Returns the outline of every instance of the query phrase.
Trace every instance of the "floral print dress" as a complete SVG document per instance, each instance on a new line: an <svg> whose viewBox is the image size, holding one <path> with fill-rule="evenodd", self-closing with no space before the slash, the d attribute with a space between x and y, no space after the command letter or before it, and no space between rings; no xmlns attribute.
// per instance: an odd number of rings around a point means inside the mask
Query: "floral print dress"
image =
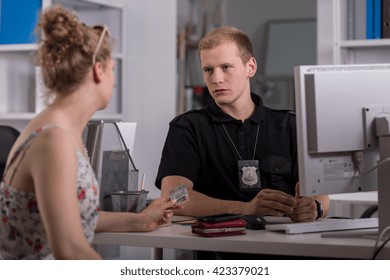
<svg viewBox="0 0 390 280"><path fill-rule="evenodd" d="M40 215L35 193L17 189L7 184L2 180L0 184L0 259L53 259L53 257ZM98 218L99 196L98 184L95 176L88 159L83 154L79 149L76 149L77 165L77 186L75 186L75 194L78 198L80 210L80 216L85 236L90 243L92 243ZM55 127L55 125L48 125L32 133L16 152L14 158L17 158L20 153L28 147L36 136L46 128Z"/></svg>

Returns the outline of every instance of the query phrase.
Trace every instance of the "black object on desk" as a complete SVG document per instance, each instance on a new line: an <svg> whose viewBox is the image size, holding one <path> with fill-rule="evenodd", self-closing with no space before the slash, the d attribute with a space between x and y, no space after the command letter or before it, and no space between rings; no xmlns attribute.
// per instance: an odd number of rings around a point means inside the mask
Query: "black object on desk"
<svg viewBox="0 0 390 280"><path fill-rule="evenodd" d="M222 222L229 221L241 218L241 215L239 214L217 214L219 215L202 216L197 218L197 219L199 222L216 223Z"/></svg>
<svg viewBox="0 0 390 280"><path fill-rule="evenodd" d="M247 215L240 217L247 222L246 228L248 229L257 230L264 230L267 223L267 222L264 218L260 216L250 215Z"/></svg>

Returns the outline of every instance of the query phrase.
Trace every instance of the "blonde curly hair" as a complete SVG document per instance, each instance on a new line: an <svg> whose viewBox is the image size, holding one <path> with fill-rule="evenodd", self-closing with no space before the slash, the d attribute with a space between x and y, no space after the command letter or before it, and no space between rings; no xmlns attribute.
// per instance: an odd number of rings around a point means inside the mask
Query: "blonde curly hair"
<svg viewBox="0 0 390 280"><path fill-rule="evenodd" d="M47 98L52 94L68 94L78 89L81 84L85 81L88 73L92 66L92 60L103 28L94 27L90 27L80 22L79 18L72 12L58 5L43 10L36 28L38 36L39 47L35 54L35 64L40 67ZM102 62L104 68L106 65L105 61L111 57L111 43L106 35L96 55L96 61Z"/></svg>

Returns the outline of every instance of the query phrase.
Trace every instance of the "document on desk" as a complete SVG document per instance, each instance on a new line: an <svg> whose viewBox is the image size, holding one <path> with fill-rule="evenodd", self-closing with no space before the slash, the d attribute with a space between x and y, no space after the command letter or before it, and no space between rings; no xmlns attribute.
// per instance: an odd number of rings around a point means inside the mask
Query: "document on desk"
<svg viewBox="0 0 390 280"><path fill-rule="evenodd" d="M186 216L174 215L172 218L172 223L186 225L191 225L197 222L197 219L194 217L190 216Z"/></svg>

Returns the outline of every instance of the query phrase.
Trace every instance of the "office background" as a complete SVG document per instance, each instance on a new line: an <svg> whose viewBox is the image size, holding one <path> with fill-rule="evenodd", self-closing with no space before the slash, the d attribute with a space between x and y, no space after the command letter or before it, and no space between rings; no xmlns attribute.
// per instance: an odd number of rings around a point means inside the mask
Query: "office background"
<svg viewBox="0 0 390 280"><path fill-rule="evenodd" d="M123 120L138 123L133 156L140 173L146 173L145 188L150 191L150 197L159 197L159 191L153 186L169 122L178 112L180 85L181 78L184 77L184 86L202 86L201 71L196 68L197 57L196 42L204 32L218 24L233 25L247 33L253 42L255 55L259 65L258 73L252 80L252 90L262 95L266 104L275 107L290 109L294 107L291 89L291 77L281 79L277 81L264 79L262 71L265 62L266 30L270 22L297 21L304 19L313 19L317 21L318 34L316 51L318 64L344 64L389 62L388 50L390 45L389 39L347 41L346 32L348 28L345 1L313 0L185 0L134 0L125 2L127 14L127 23L124 29L126 41L125 57L126 73L124 77L124 102ZM184 69L178 55L179 51L178 37L182 31L188 28L190 20L192 23L193 33L186 47L186 60ZM125 248L122 257L140 259L149 258L150 250L137 248ZM206 25L204 25L204 15L193 11L205 6ZM3 118L7 113L6 103L0 105ZM355 4L365 4L365 0L355 0ZM3 92L6 96L14 98L14 94ZM22 128L20 120L16 120L17 127ZM3 68L3 61L5 56L1 57L0 64ZM24 93L15 97L25 98ZM283 52L283 48L278 47L278 52ZM104 4L106 0L95 0ZM8 123L13 121L11 116ZM110 21L112 17L104 19ZM4 76L2 81L6 81Z"/></svg>
<svg viewBox="0 0 390 280"><path fill-rule="evenodd" d="M250 37L253 43L255 55L259 65L258 73L253 84L253 91L260 93L261 87L259 82L265 43L264 39L265 35L266 23L271 20L278 20L310 18L316 18L316 1L309 0L173 0L133 0L125 1L127 8L127 24L125 28L126 38L126 60L127 75L122 78L125 82L124 89L125 100L123 116L125 121L138 122L133 155L137 168L146 175L145 187L149 192L150 197L158 197L160 194L154 183L162 149L168 129L169 122L178 112L178 92L180 76L180 64L178 60L178 45L177 38L179 34L187 25L193 11L191 7L206 7L211 9L206 11L207 16L216 18L220 24L233 25L247 33ZM137 248L127 248L122 251L124 257L141 259L149 258L150 250ZM202 85L200 68L195 68L188 71L186 77L186 83ZM278 98L266 100L272 105L279 106L291 105L286 103L283 95L285 90L281 90ZM25 120L13 120L8 119L7 123L22 129ZM199 18L193 18L193 26L202 23L202 14L198 14ZM27 98L22 94L0 93L10 97ZM196 45L189 49L197 62ZM213 27L213 22L207 22L204 32ZM209 11L215 12L212 16ZM28 94L33 94L31 89Z"/></svg>

